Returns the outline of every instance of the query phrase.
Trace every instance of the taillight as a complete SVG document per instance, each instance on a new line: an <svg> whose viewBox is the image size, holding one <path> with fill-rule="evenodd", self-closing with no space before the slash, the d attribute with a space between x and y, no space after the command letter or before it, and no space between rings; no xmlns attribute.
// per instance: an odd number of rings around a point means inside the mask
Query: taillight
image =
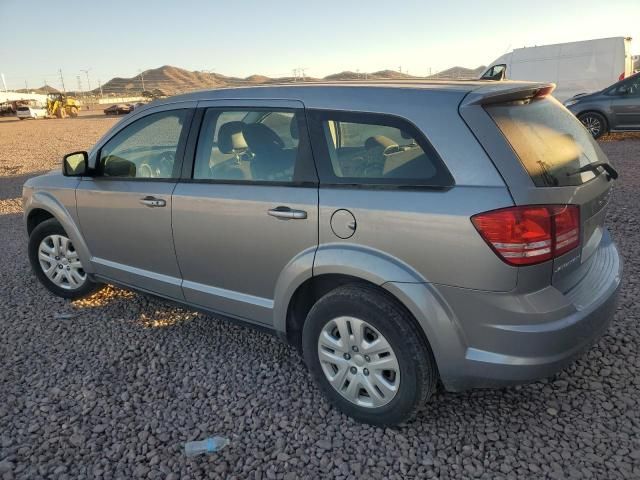
<svg viewBox="0 0 640 480"><path fill-rule="evenodd" d="M577 247L580 242L580 218L579 207L574 205L537 205L512 207L474 215L471 220L475 227L483 238L502 260L511 265L532 265L552 259Z"/></svg>

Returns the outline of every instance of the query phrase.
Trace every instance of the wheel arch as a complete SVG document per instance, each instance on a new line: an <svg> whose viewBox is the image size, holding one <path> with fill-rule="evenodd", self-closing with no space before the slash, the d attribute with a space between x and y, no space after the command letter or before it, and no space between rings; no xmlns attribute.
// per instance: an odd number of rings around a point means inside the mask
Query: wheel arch
<svg viewBox="0 0 640 480"><path fill-rule="evenodd" d="M36 191L28 197L24 209L24 217L28 235L30 235L39 224L50 219L55 219L62 227L69 236L87 273L94 273L91 264L91 256L85 240L71 214L63 204L50 193L45 191Z"/></svg>
<svg viewBox="0 0 640 480"><path fill-rule="evenodd" d="M610 130L610 123L608 115L603 111L596 108L588 108L576 114L576 116L580 121L580 117L590 113L594 113L599 115L603 118L605 123L604 128L604 133L608 133Z"/></svg>
<svg viewBox="0 0 640 480"><path fill-rule="evenodd" d="M358 284L377 290L402 308L415 323L424 340L432 350L441 379L447 385L449 376L453 376L465 354L467 343L453 311L434 286L406 265L380 252L363 247L334 245L319 248L314 255L306 255L306 269L297 268L295 277L289 276L285 296L282 286L274 301L274 326L279 335L296 348L300 349L302 329L308 313L315 302L332 290L346 284Z"/></svg>

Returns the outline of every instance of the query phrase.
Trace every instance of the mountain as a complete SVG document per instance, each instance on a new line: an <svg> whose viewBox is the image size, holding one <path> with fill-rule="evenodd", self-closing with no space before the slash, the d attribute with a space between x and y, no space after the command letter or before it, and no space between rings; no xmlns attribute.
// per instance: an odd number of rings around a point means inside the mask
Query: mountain
<svg viewBox="0 0 640 480"><path fill-rule="evenodd" d="M441 71L426 78L433 79L476 79L486 70L487 66L480 66L474 69L470 69L458 66L457 66Z"/></svg>
<svg viewBox="0 0 640 480"><path fill-rule="evenodd" d="M44 86L34 89L22 89L16 90L16 92L23 93L34 93L41 94L56 93L60 93L60 91L48 85L44 85Z"/></svg>
<svg viewBox="0 0 640 480"><path fill-rule="evenodd" d="M202 71L191 71L168 65L159 68L146 70L131 78L114 77L102 86L102 95L139 95L143 90L147 92L154 92L158 95L171 95L201 89L206 89L236 86L296 82L302 79L293 77L283 77L273 78L262 75L255 74L245 78L226 76L218 73ZM367 79L372 80L396 80L421 78L392 70L383 70L369 73L346 71L329 75L321 79L310 77L305 77L305 81L343 81ZM476 78L485 67L479 67L473 70L460 67L455 67L427 78ZM93 89L94 94L99 94L101 89Z"/></svg>

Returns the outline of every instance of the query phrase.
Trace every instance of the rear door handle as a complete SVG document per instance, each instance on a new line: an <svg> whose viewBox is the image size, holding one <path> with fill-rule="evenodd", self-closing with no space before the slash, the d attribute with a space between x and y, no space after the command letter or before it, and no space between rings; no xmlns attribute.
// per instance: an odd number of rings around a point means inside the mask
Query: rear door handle
<svg viewBox="0 0 640 480"><path fill-rule="evenodd" d="M268 215L278 218L287 219L307 219L307 212L302 210L290 209L292 208L284 206L281 206L268 210Z"/></svg>
<svg viewBox="0 0 640 480"><path fill-rule="evenodd" d="M164 199L160 199L152 196L148 196L141 199L140 198L140 203L146 206L151 207L164 207L166 206L166 202Z"/></svg>

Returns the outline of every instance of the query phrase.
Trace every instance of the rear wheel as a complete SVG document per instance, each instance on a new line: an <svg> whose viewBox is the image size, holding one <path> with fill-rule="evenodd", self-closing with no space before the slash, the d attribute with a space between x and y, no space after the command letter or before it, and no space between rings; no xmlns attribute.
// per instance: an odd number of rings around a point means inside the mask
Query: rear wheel
<svg viewBox="0 0 640 480"><path fill-rule="evenodd" d="M437 375L437 370L432 353L410 315L392 299L385 294L367 286L349 285L337 289L322 297L309 312L303 330L303 355L314 379L323 392L338 409L359 421L377 425L392 425L409 420L434 392Z"/></svg>
<svg viewBox="0 0 640 480"><path fill-rule="evenodd" d="M61 297L71 299L81 298L94 292L100 285L90 280L84 269L77 252L67 234L59 223L54 219L49 219L36 226L30 235L28 249L29 259L35 274L43 285L54 294Z"/></svg>
<svg viewBox="0 0 640 480"><path fill-rule="evenodd" d="M77 107L73 106L75 107L71 107L70 112L70 116L75 118L76 117L78 116L78 111Z"/></svg>
<svg viewBox="0 0 640 480"><path fill-rule="evenodd" d="M589 112L582 114L578 117L579 119L591 134L596 139L606 133L607 127L606 121L604 117L600 114L595 112Z"/></svg>

